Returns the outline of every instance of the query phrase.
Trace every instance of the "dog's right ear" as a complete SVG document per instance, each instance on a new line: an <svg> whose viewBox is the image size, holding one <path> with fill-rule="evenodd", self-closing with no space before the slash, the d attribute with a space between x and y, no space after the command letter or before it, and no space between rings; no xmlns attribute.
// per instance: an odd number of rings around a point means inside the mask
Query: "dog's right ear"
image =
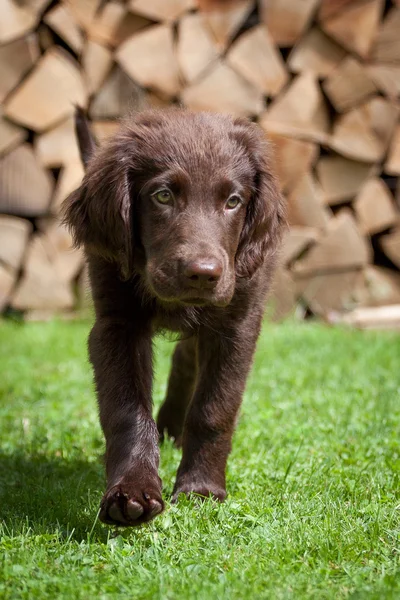
<svg viewBox="0 0 400 600"><path fill-rule="evenodd" d="M89 161L95 152L97 144L95 139L90 130L89 124L83 109L76 105L75 112L75 130L78 142L82 162L85 168L87 167Z"/></svg>

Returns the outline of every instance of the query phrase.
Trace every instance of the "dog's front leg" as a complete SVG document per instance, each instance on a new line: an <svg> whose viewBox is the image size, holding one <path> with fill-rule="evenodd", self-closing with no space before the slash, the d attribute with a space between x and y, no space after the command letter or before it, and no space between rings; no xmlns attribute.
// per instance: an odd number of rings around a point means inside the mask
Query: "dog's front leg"
<svg viewBox="0 0 400 600"><path fill-rule="evenodd" d="M101 423L106 439L106 460L107 488L101 503L100 519L106 523L120 525L136 525L149 520L162 511L163 503L161 496L161 481L158 475L159 452L158 447L158 432L151 415L152 369L152 357L150 324L143 323L134 323L126 320L102 317L98 319L92 330L89 340L90 357L94 368Z"/></svg>
<svg viewBox="0 0 400 600"><path fill-rule="evenodd" d="M183 434L183 456L178 471L174 491L174 500L181 493L196 493L206 497L211 496L221 501L226 497L225 474L227 459L231 449L231 441L247 377L251 364L260 327L262 311L257 309L238 322L232 322L227 326L222 325L218 333L203 327L199 332L198 351L199 366L197 387L187 414Z"/></svg>

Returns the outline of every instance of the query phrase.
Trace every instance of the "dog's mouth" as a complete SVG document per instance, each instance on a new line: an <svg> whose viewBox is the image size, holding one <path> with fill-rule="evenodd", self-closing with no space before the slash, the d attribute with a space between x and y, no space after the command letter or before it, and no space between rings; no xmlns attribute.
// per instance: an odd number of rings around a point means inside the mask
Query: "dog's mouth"
<svg viewBox="0 0 400 600"><path fill-rule="evenodd" d="M198 306L202 306L208 303L206 298L196 297L192 297L194 298L186 298L182 299L182 301L185 305Z"/></svg>

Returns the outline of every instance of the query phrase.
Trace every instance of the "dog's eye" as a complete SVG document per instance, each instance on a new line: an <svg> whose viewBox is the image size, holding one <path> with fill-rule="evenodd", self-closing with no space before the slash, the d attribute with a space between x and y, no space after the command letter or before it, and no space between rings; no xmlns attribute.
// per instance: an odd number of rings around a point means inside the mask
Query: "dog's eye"
<svg viewBox="0 0 400 600"><path fill-rule="evenodd" d="M152 196L155 200L161 204L169 204L173 201L173 196L171 192L167 189L161 189L154 193Z"/></svg>
<svg viewBox="0 0 400 600"><path fill-rule="evenodd" d="M229 197L226 203L226 208L230 210L237 208L241 201L240 197L236 195L233 195Z"/></svg>

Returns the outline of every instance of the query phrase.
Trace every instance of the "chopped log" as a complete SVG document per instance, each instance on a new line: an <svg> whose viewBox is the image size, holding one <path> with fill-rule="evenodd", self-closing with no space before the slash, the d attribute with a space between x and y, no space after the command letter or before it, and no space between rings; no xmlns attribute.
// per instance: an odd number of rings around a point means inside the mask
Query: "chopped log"
<svg viewBox="0 0 400 600"><path fill-rule="evenodd" d="M238 116L251 116L259 114L263 108L263 98L262 93L245 80L227 65L218 61L214 67L208 71L206 75L189 86L184 90L181 96L185 105L194 110L207 110L231 113Z"/></svg>
<svg viewBox="0 0 400 600"><path fill-rule="evenodd" d="M5 156L0 161L0 212L22 216L31 217L41 215L47 211L53 190L53 180L51 176L39 163L34 154L30 145L24 144Z"/></svg>
<svg viewBox="0 0 400 600"><path fill-rule="evenodd" d="M388 304L400 303L400 275L392 270L385 268L373 266L368 266L364 271L364 286L360 293L359 301L359 305L366 306L380 306Z"/></svg>
<svg viewBox="0 0 400 600"><path fill-rule="evenodd" d="M32 231L32 224L27 220L11 216L0 215L0 237L1 241L0 248L0 263L15 271L20 269L28 240L29 236Z"/></svg>
<svg viewBox="0 0 400 600"><path fill-rule="evenodd" d="M340 270L347 270L360 268L365 266L371 259L372 252L370 246L360 233L356 223L350 211L346 210L342 210L336 217L331 219L327 227L326 234L320 238L309 251L305 257L297 261L293 266L293 270L296 275L303 276L307 276L322 273L334 272Z"/></svg>
<svg viewBox="0 0 400 600"><path fill-rule="evenodd" d="M26 130L10 122L2 116L1 109L0 110L0 157L13 149L25 140L27 136Z"/></svg>
<svg viewBox="0 0 400 600"><path fill-rule="evenodd" d="M358 297L358 290L362 284L362 272L358 270L347 272L324 274L304 278L296 280L296 288L302 299L311 311L316 315L326 317L330 311L339 310L347 310L352 308L357 305Z"/></svg>
<svg viewBox="0 0 400 600"><path fill-rule="evenodd" d="M281 267L275 272L271 286L271 292L267 308L267 316L274 321L279 321L294 311L297 301L296 291L293 279L290 273L287 269Z"/></svg>
<svg viewBox="0 0 400 600"><path fill-rule="evenodd" d="M327 36L317 27L313 27L307 34L298 41L289 56L288 61L288 65L290 70L295 73L300 73L306 71L311 71L316 77L323 78L329 75L344 58L346 54L345 50Z"/></svg>
<svg viewBox="0 0 400 600"><path fill-rule="evenodd" d="M400 304L395 305L366 308L357 308L348 314L340 315L335 314L330 316L330 321L335 324L338 323L354 327L358 329L367 330L373 329L376 330L400 330Z"/></svg>
<svg viewBox="0 0 400 600"><path fill-rule="evenodd" d="M308 26L311 21L318 4L319 0L303 0L299 2L298 0L261 0L260 12L261 14L261 19L267 26L275 43L281 47L290 47L299 39Z"/></svg>
<svg viewBox="0 0 400 600"><path fill-rule="evenodd" d="M306 173L292 190L288 197L288 221L291 226L302 226L318 228L324 230L327 228L331 214L329 209L324 206L322 195L316 182L310 174Z"/></svg>
<svg viewBox="0 0 400 600"><path fill-rule="evenodd" d="M393 198L388 188L381 178L372 178L367 181L361 189L354 203L354 208L361 232L365 234L373 235L395 225L399 220L399 216L394 204Z"/></svg>
<svg viewBox="0 0 400 600"><path fill-rule="evenodd" d="M173 34L172 28L168 25L156 25L134 35L119 47L116 53L116 59L126 73L144 87L149 87L164 93L169 96L174 96L179 90L180 86L178 68L174 49Z"/></svg>
<svg viewBox="0 0 400 600"><path fill-rule="evenodd" d="M282 247L281 260L284 265L289 265L294 260L298 258L301 254L315 243L319 236L319 233L317 229L312 227L307 227L293 226L285 232Z"/></svg>
<svg viewBox="0 0 400 600"><path fill-rule="evenodd" d="M51 207L50 206L52 214L58 214L62 203L68 196L71 193L78 188L81 183L84 174L84 170L81 161L77 162L67 163L62 170L58 179Z"/></svg>
<svg viewBox="0 0 400 600"><path fill-rule="evenodd" d="M320 6L318 12L318 21L324 21L336 15L340 14L340 10L341 11L349 6L353 5L354 7L355 2L359 2L359 0L320 0Z"/></svg>
<svg viewBox="0 0 400 600"><path fill-rule="evenodd" d="M376 87L385 95L389 97L392 101L396 101L397 97L400 96L400 66L388 64L372 64L366 66L367 71L371 78L375 83Z"/></svg>
<svg viewBox="0 0 400 600"><path fill-rule="evenodd" d="M59 47L51 49L39 60L35 69L11 95L4 105L4 113L10 118L36 131L43 131L74 112L74 105L86 107L87 94L78 67L69 54Z"/></svg>
<svg viewBox="0 0 400 600"><path fill-rule="evenodd" d="M43 234L43 239L46 243L47 252L49 252L54 266L60 278L67 283L72 283L82 269L84 261L83 251L80 249L72 249L73 243L71 235L66 227L60 223L59 219L46 218L39 220L38 227Z"/></svg>
<svg viewBox="0 0 400 600"><path fill-rule="evenodd" d="M384 170L387 174L397 176L395 175L400 175L400 125L397 125L392 139L389 151L387 160L385 164Z"/></svg>
<svg viewBox="0 0 400 600"><path fill-rule="evenodd" d="M185 80L190 83L194 81L218 56L217 47L210 32L207 28L201 15L197 13L184 16L180 21L179 26L179 33L177 49L177 55L180 68Z"/></svg>
<svg viewBox="0 0 400 600"><path fill-rule="evenodd" d="M400 269L400 227L397 227L393 232L380 238L380 244L384 252L389 259Z"/></svg>
<svg viewBox="0 0 400 600"><path fill-rule="evenodd" d="M50 47L56 44L55 37L54 33L48 26L43 23L42 22L37 30L38 41L40 49L43 53L47 51Z"/></svg>
<svg viewBox="0 0 400 600"><path fill-rule="evenodd" d="M282 57L275 47L269 34L267 28L263 25L259 25L242 34L239 38L232 46L227 55L227 62L240 74L257 88L263 91L266 96L274 96L279 93L288 80L288 75Z"/></svg>
<svg viewBox="0 0 400 600"><path fill-rule="evenodd" d="M75 162L80 160L80 155L75 130L75 126L74 117L70 117L55 127L36 137L34 148L37 155L42 165L48 168L55 168L60 167L69 162Z"/></svg>
<svg viewBox="0 0 400 600"><path fill-rule="evenodd" d="M351 200L359 191L361 187L367 179L373 172L373 168L367 164L350 160L337 156L323 156L318 162L316 168L316 173L322 189L325 202L330 205L340 204Z"/></svg>
<svg viewBox="0 0 400 600"><path fill-rule="evenodd" d="M274 148L274 157L275 169L282 189L287 192L291 190L295 184L299 181L306 172L310 171L315 162L318 152L317 146L313 143L271 133L268 136L272 143Z"/></svg>
<svg viewBox="0 0 400 600"><path fill-rule="evenodd" d="M0 47L0 102L3 102L7 95L16 87L23 77L35 63L39 56L39 49L37 36L33 34Z"/></svg>
<svg viewBox="0 0 400 600"><path fill-rule="evenodd" d="M101 44L109 45L114 48L117 47L131 36L151 23L149 20L139 15L135 15L128 11L126 7L120 3L112 1L108 2L102 4L101 10L96 12L95 16L86 29L88 38Z"/></svg>
<svg viewBox="0 0 400 600"><path fill-rule="evenodd" d="M82 65L87 87L90 94L97 92L105 80L111 69L112 63L112 54L109 49L92 40L88 40L85 46L82 57Z"/></svg>
<svg viewBox="0 0 400 600"><path fill-rule="evenodd" d="M18 310L39 309L69 309L73 307L74 303L74 298L70 286L64 282L57 271L56 267L51 260L46 242L43 235L37 234L32 239L27 251L27 257L23 276L14 293L11 299L11 303L12 307Z"/></svg>
<svg viewBox="0 0 400 600"><path fill-rule="evenodd" d="M192 9L196 8L196 0L168 0L167 2L164 0L140 0L131 0L129 4L129 9L135 13L156 21L174 21L186 12Z"/></svg>
<svg viewBox="0 0 400 600"><path fill-rule="evenodd" d="M333 105L338 112L343 112L363 102L370 96L376 93L377 89L366 68L357 60L349 56L340 65L323 84L324 90Z"/></svg>
<svg viewBox="0 0 400 600"><path fill-rule="evenodd" d="M33 30L36 26L38 22L38 14L28 6L20 6L12 0L2 0L1 9L0 32L0 44L6 44L14 40L23 36Z"/></svg>
<svg viewBox="0 0 400 600"><path fill-rule="evenodd" d="M91 123L91 129L96 139L100 144L110 138L114 136L120 127L120 123L117 121L95 121Z"/></svg>
<svg viewBox="0 0 400 600"><path fill-rule="evenodd" d="M400 38L399 34L400 28L400 7L396 8L392 8L387 15L382 26L379 31L372 49L371 56L372 60L378 62L400 64Z"/></svg>
<svg viewBox="0 0 400 600"><path fill-rule="evenodd" d="M17 273L11 270L0 264L0 311L3 311L6 306L8 305L11 293L16 281L17 277Z"/></svg>
<svg viewBox="0 0 400 600"><path fill-rule="evenodd" d="M103 0L63 0L72 14L74 19L80 27L86 31L88 30L100 8L101 4L103 4Z"/></svg>
<svg viewBox="0 0 400 600"><path fill-rule="evenodd" d="M331 147L336 151L345 156L356 160L368 162L376 162L383 159L396 123L399 110L398 107L381 98L377 97L339 117L335 124L331 140Z"/></svg>
<svg viewBox="0 0 400 600"><path fill-rule="evenodd" d="M117 64L110 74L94 99L90 107L89 114L92 119L114 119L125 115L134 110L143 110L146 104L146 95L142 88L137 85Z"/></svg>
<svg viewBox="0 0 400 600"><path fill-rule="evenodd" d="M43 20L48 25L63 39L72 50L78 53L82 50L83 44L83 36L68 6L64 4L58 4L48 12L45 15Z"/></svg>
<svg viewBox="0 0 400 600"><path fill-rule="evenodd" d="M320 25L325 32L345 48L357 54L365 60L368 56L373 42L377 32L383 8L383 0L357 0L353 2L348 2L337 11L332 13L328 16L322 12L320 14Z"/></svg>
<svg viewBox="0 0 400 600"><path fill-rule="evenodd" d="M226 47L233 38L254 8L254 4L253 0L229 0L225 1L203 0L197 0L203 18L215 41L220 51L226 48Z"/></svg>
<svg viewBox="0 0 400 600"><path fill-rule="evenodd" d="M312 73L306 72L295 78L290 87L274 100L267 111L261 117L260 123L267 133L275 133L322 143L326 143L328 139L329 119L327 109L319 85Z"/></svg>

